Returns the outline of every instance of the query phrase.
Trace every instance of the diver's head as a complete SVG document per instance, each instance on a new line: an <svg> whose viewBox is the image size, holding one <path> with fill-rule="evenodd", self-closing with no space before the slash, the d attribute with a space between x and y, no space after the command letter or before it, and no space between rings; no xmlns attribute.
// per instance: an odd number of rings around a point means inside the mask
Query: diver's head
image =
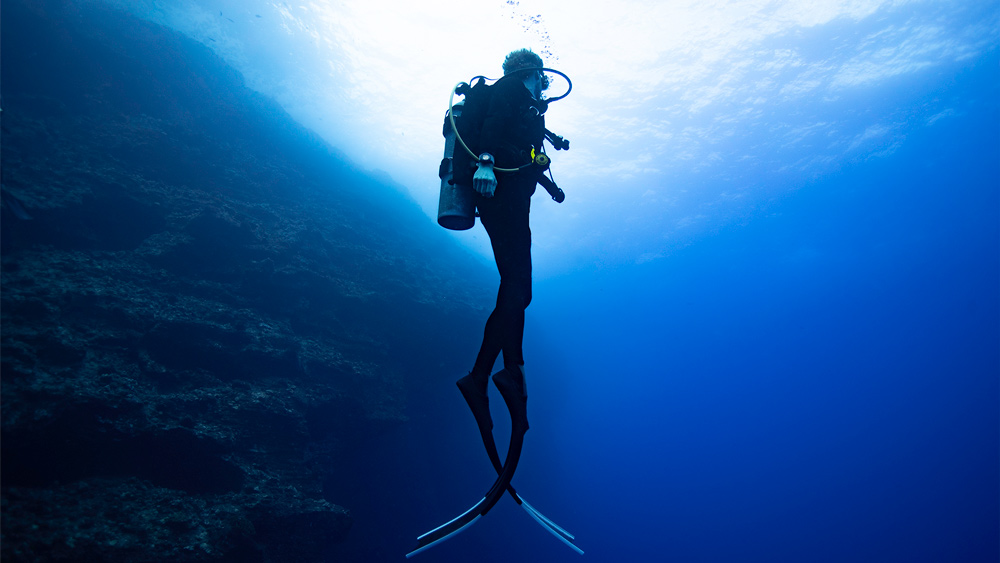
<svg viewBox="0 0 1000 563"><path fill-rule="evenodd" d="M522 49L511 52L507 55L503 64L504 77L523 69L534 68L540 68L544 66L541 57L533 52L529 49ZM548 78L544 73L539 71L538 73L526 72L519 73L520 78L526 82L538 80L539 86L536 96L540 95L540 91L548 88L549 84ZM529 90L535 90L535 89L529 86Z"/></svg>

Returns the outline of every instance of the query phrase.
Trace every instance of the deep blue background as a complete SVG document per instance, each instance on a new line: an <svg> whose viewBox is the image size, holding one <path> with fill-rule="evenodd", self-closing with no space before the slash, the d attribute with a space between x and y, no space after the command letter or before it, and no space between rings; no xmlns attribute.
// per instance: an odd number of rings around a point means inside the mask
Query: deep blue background
<svg viewBox="0 0 1000 563"><path fill-rule="evenodd" d="M540 510L575 534L590 561L997 561L1000 440L1000 226L1000 144L996 103L985 103L979 111L914 131L892 156L855 163L767 204L741 225L725 228L658 262L614 270L587 270L537 283L525 336L532 424L514 485ZM414 537L474 504L493 478L470 417L450 380L413 391L412 422L376 444L359 445L351 474L367 476L367 487L338 497L358 516L352 539L341 550L367 560L396 560L414 545ZM418 556L425 561L577 561L579 557L542 530L507 497L487 517L457 537ZM958 87L997 89L995 58L962 75ZM506 432L500 407L494 409L498 435ZM427 373L427 381L441 382L441 374Z"/></svg>
<svg viewBox="0 0 1000 563"><path fill-rule="evenodd" d="M541 511L577 535L587 561L878 561L998 561L1000 518L1000 134L998 59L995 53L946 84L951 95L993 100L967 106L968 113L912 129L892 155L849 164L759 206L751 216L704 236L658 261L615 269L588 268L536 282L525 338L531 427L514 485ZM409 384L409 421L370 439L350 441L326 486L326 498L350 508L356 523L346 543L334 547L330 560L401 561L418 536L475 504L494 479L472 419L452 382L463 373L437 373L432 366L414 365ZM582 561L505 498L483 521L414 560L432 562ZM499 443L506 434L503 408L494 409ZM746 182L768 186L767 175Z"/></svg>

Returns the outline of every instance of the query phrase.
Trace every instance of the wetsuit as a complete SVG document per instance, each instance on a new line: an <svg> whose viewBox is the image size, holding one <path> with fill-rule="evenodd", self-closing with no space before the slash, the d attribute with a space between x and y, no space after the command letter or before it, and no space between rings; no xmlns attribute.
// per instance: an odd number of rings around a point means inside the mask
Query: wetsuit
<svg viewBox="0 0 1000 563"><path fill-rule="evenodd" d="M537 171L530 168L514 173L496 172L498 184L492 199L477 194L477 206L481 220L490 238L501 281L495 307L486 324L483 341L472 373L488 376L497 357L502 351L505 366L511 368L523 365L522 343L525 317L524 312L531 300L531 235L529 227L530 200L537 184ZM544 136L544 118L538 108L539 104L515 75L495 84L478 135L470 145L477 154L487 152L493 155L498 168L514 168L530 163L532 147L540 150Z"/></svg>
<svg viewBox="0 0 1000 563"><path fill-rule="evenodd" d="M452 160L453 181L460 186L473 186L477 155L489 152L494 158L497 183L492 197L475 196L480 218L490 238L501 280L495 307L486 324L482 345L472 371L456 382L475 419L488 455L498 477L481 501L455 518L417 538L417 547L407 554L409 558L458 533L487 513L507 493L544 528L578 553L584 553L574 543L574 536L544 516L525 501L511 485L523 448L524 437L529 427L527 416L527 392L524 378L522 344L526 308L531 300L531 235L529 225L530 199L542 177L540 167L532 164L532 151L539 152L545 135L544 118L545 101L535 101L524 82L540 86L542 76L520 80L530 68L488 86L482 80L470 89L461 91L466 98L460 120L455 121L460 136L467 143L469 150L456 150ZM511 416L511 436L505 459L501 462L495 440L487 390L490 370L502 351L505 368L494 374L492 378ZM542 183L550 193L562 194L554 184ZM482 170L479 189L488 190L491 183L482 181L486 173ZM496 168L521 169L515 172L500 172Z"/></svg>
<svg viewBox="0 0 1000 563"><path fill-rule="evenodd" d="M458 533L486 514L506 492L541 525L577 552L584 553L573 543L574 537L530 506L511 486L523 447L524 436L529 427L527 417L527 394L524 379L522 346L525 310L531 300L531 236L529 226L530 199L541 174L537 167L530 166L517 172L496 172L497 185L492 198L477 195L476 202L481 220L490 238L501 280L495 308L487 321L482 345L472 371L455 382L474 415L489 457L498 477L481 501L457 517L418 538L417 548L406 555L410 557ZM532 162L532 149L539 151L544 137L544 102L537 103L516 74L489 87L482 81L467 94L461 120L457 124L461 136L476 155L487 152L493 155L497 168L519 168ZM493 380L511 416L511 438L506 457L501 463L493 434L487 389L489 374L496 359L502 351L505 368L493 375ZM475 159L463 150L455 152L453 159L454 181L461 185L472 185Z"/></svg>

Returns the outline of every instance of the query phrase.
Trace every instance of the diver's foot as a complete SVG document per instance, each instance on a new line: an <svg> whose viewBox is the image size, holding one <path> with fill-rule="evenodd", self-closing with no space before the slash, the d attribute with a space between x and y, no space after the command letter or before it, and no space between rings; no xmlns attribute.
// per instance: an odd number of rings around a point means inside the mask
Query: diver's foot
<svg viewBox="0 0 1000 563"><path fill-rule="evenodd" d="M526 406L527 400L526 385L523 367L518 366L511 368L505 368L493 375L493 381L507 405L511 415L513 425L521 427L523 432L529 429L526 412Z"/></svg>
<svg viewBox="0 0 1000 563"><path fill-rule="evenodd" d="M481 429L492 429L493 425L489 409L489 403L487 391L487 387L489 378L488 374L481 375L471 371L469 374L459 379L456 383L467 403Z"/></svg>

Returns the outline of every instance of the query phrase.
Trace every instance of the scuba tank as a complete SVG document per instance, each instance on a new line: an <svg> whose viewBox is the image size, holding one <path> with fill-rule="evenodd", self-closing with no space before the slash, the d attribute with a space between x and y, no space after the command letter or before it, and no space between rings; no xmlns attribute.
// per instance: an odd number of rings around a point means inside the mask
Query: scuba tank
<svg viewBox="0 0 1000 563"><path fill-rule="evenodd" d="M475 193L471 186L454 183L454 156L456 141L455 131L451 124L449 117L460 118L465 103L461 101L453 105L445 117L443 131L445 142L444 155L439 168L439 176L441 180L438 214L438 224L450 230L466 230L472 228L475 223Z"/></svg>

